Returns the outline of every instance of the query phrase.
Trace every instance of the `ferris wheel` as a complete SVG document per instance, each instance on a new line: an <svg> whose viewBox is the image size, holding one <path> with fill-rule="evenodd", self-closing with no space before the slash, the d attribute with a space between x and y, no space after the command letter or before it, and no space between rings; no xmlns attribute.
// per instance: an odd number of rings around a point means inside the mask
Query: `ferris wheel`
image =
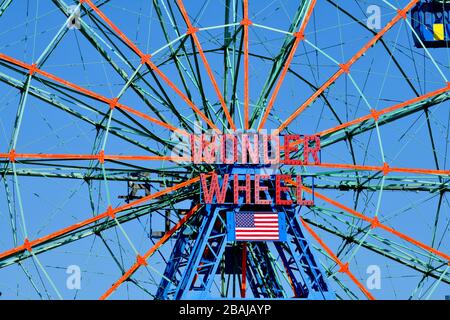
<svg viewBox="0 0 450 320"><path fill-rule="evenodd" d="M2 0L0 4L0 178L0 296L21 299L220 299L229 298L302 299L441 299L450 294L450 172L449 165L450 91L450 5L445 1L393 0L299 0L215 0L137 0L32 0L22 1ZM208 146L231 140L233 152L247 143L249 149L228 158L228 150L219 146L207 155ZM276 145L266 143L269 136L279 139ZM253 144L253 159L249 137L261 140ZM200 143L199 160L193 157Z"/></svg>

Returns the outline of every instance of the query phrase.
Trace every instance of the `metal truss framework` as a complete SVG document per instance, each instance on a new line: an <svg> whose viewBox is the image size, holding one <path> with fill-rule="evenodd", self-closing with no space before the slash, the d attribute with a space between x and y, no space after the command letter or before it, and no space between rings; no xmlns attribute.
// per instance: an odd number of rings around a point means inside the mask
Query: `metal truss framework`
<svg viewBox="0 0 450 320"><path fill-rule="evenodd" d="M131 76L115 62L104 47L96 31L82 20L80 32L126 83L117 96L108 97L64 79L44 70L44 62L68 29L62 27L39 59L30 64L0 52L1 65L24 77L19 79L0 72L0 81L22 92L13 138L9 150L0 151L0 173L8 190L7 176L45 177L91 181L114 181L151 182L164 184L164 188L115 208L110 205L99 214L35 239L25 238L14 247L0 253L0 268L31 258L36 259L39 254L121 225L147 214L199 196L199 172L215 170L210 166L192 167L178 163L186 158L170 156L135 139L131 133L142 134L171 149L173 142L147 130L141 121L149 122L169 132L177 131L185 136L193 131L190 120L179 113L166 92L146 82L143 69L172 90L206 126L218 133L237 130L237 111L239 104L228 100L228 94L221 89L198 35L203 30L196 26L181 0L175 2L185 22L185 33L180 33L179 48L167 38L170 50L187 54L185 42L191 40L207 74L220 105L215 119L208 108L196 105L186 87L176 85L153 59L154 54L145 53L100 9L108 0L95 4L90 0L80 0L78 7L113 37L133 52L141 62ZM305 193L311 193L314 186L316 197L333 208L316 206L310 209L322 219L301 216L299 210L287 209L290 241L275 245L295 297L307 297L310 291L329 299L330 288L302 230L306 231L326 259L330 259L369 300L375 298L350 271L349 262L344 262L312 227L344 239L445 283L450 283L450 277L446 273L450 258L448 254L389 226L377 215L369 216L321 193L322 189L360 192L365 190L419 191L442 196L449 191L450 170L396 167L385 162L378 165L332 163L310 164L303 167L330 170L316 173L317 184L302 186ZM227 246L223 208L198 204L194 201L191 208L144 254L136 253L136 263L122 271L122 276L99 298L106 299L141 268L148 267L148 260L170 239L177 238L155 298L207 298ZM105 144L98 143L98 152L90 154L61 154L33 153L15 149L28 94L97 128L153 155L122 155L105 153ZM243 101L244 129L264 129L286 75L295 72L291 67L297 48L305 39L305 31L314 12L316 0L302 0L280 54L273 62L272 72L252 113L250 109L249 60L249 28L259 28L250 18L248 0L242 0L243 20L235 22L236 34L242 33L243 78L244 97ZM425 112L449 99L450 82L444 82L441 88L379 110L372 109L366 115L319 132L323 149L342 141L351 144L354 137L421 111ZM241 296L246 297L246 282L255 297L286 297L283 287L275 276L262 277L277 272L266 243L241 245L239 253L245 254L240 270ZM419 0L412 0L395 14L393 18L347 61L339 64L337 71L283 121L278 124L277 132L288 131L290 124L318 99L327 100L326 91L341 77L351 74L351 67L372 47L383 40L383 36L406 15ZM96 114L110 120L105 124L85 115L64 102L70 98L81 102L81 98L104 104L108 110L100 110L82 101L84 106ZM129 176L136 168L142 171L139 161L174 162L175 167L155 171L159 177ZM155 117L120 102L121 96L129 88L139 96ZM177 118L178 124L170 123L151 101L150 96L157 96ZM385 249L402 247L395 240L375 234L378 229L412 246L398 251ZM236 46L236 35L231 35L227 26L229 41L220 49L227 59L231 46ZM336 222L347 224L355 231L351 237L330 225ZM67 4L62 0L52 1L70 19L71 15ZM113 117L117 111L135 123L131 125ZM7 10L12 0L5 0L0 5L0 15ZM32 83L33 78L54 91L47 91ZM30 169L24 166L45 166L49 172ZM406 249L420 254L423 260L412 256ZM429 259L440 265L430 270ZM80 169L90 171L89 175L78 173ZM332 271L326 270L327 276L336 277ZM179 60L173 62L182 70ZM147 84L150 92L142 86L142 82ZM336 183L330 182L329 177L336 178ZM375 245L377 239L385 245ZM316 269L321 271L312 277Z"/></svg>

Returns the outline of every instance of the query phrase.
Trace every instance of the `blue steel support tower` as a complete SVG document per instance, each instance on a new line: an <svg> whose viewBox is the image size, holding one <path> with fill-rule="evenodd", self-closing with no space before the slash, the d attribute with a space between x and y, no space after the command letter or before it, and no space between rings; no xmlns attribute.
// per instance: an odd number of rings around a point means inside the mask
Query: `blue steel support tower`
<svg viewBox="0 0 450 320"><path fill-rule="evenodd" d="M156 299L206 299L226 297L231 295L219 291L213 286L214 280L220 279L221 275L235 273L242 282L243 266L245 266L246 283L254 298L291 298L314 299L335 299L334 295L331 291L324 272L303 233L298 217L300 210L300 206L254 205L243 205L244 197L240 195L239 205L227 204L207 204L179 233L156 295ZM239 241L228 241L227 220L231 217L230 213L235 213L245 209L255 212L270 210L274 213L285 216L286 237L285 241L252 241L246 242L245 264L242 264L242 247ZM275 198L273 182L268 182L269 188L265 193L264 198ZM255 169L240 170L235 168L231 172L241 174ZM287 282L280 277L280 267L287 278ZM289 193L285 192L282 196L286 199L293 199ZM226 197L231 200L233 195L229 192Z"/></svg>

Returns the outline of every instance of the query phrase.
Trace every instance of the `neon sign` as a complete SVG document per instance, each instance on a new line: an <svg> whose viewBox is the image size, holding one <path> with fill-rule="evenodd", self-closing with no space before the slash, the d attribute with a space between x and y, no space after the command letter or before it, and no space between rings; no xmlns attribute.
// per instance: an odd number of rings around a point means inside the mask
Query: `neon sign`
<svg viewBox="0 0 450 320"><path fill-rule="evenodd" d="M282 136L269 134L238 133L240 134L224 134L220 135L212 134L190 135L190 147L191 161L196 164L212 164L231 165L249 167L260 167L278 165L295 165L320 164L320 136L286 135ZM202 193L202 201L208 204L215 203L222 204L227 203L238 204L240 194L245 193L244 204L274 205L284 205L288 206L293 204L306 205L313 205L313 200L303 200L303 181L300 175L295 176L283 174L265 175L263 168L260 173L250 174L232 174L226 173L222 174L215 172L207 174L200 174ZM269 185L272 185L275 192L275 200L262 197L269 189ZM292 192L296 195L295 200L284 199L282 195L287 192ZM227 199L227 192L232 189L233 200Z"/></svg>

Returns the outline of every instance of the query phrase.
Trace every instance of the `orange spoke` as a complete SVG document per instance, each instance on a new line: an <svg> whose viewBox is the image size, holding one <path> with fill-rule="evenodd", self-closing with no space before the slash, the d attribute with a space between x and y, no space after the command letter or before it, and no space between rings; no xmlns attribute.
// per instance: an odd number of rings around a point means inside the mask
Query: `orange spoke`
<svg viewBox="0 0 450 320"><path fill-rule="evenodd" d="M193 26L190 20L186 10L183 4L182 0L177 0L177 3L180 9L182 15L188 28L187 32L186 34L191 36L198 50L200 56L203 62L207 72L221 105L225 115L232 129L236 131L236 128L232 118L226 105L225 101L219 88L216 80L213 73L196 33L199 30Z"/></svg>
<svg viewBox="0 0 450 320"><path fill-rule="evenodd" d="M324 242L310 226L306 223L304 219L300 217L301 223L311 235L320 245L328 254L335 262L339 267L339 272L347 274L350 278L360 289L366 296L369 300L376 300L373 296L363 285L352 273L349 268L349 263L343 263L334 253Z"/></svg>
<svg viewBox="0 0 450 320"><path fill-rule="evenodd" d="M441 19L447 10L421 6L433 0L405 0L395 6L384 0L387 15L380 21L378 5L364 8L367 12L355 15L353 4L325 4L317 0L295 1L290 9L252 0L212 1L213 5L186 0L150 1L150 8L115 7L98 0L76 0L74 6L56 5L63 16L56 33L47 38L44 30L24 28L25 36L12 30L4 40L7 46L23 38L27 47L38 45L37 49L22 55L0 49L0 63L5 69L0 78L15 94L0 119L7 121L4 147L0 146L0 165L5 184L4 199L11 241L0 247L0 268L34 262L36 271L16 283L31 282L34 296L64 299L59 268L40 261L56 249L66 251L64 245L83 245L82 240L104 240L102 246L82 246L81 250L121 265L101 287L90 281L90 290L83 281L84 294L98 290L95 300L121 299L128 291L128 283L137 284L132 296L148 296L155 299L256 298L263 295L278 299L352 299L373 300L385 298L372 287L364 274L372 270L361 270L358 262L383 262L415 272L406 282L423 281L401 296L430 299L442 293L441 287L450 281L450 249L444 241L448 226L443 216L450 170L441 160L447 141L443 135L450 97L450 84L439 47L445 47ZM431 65L441 80L419 92L413 86L431 82L422 74L410 79L408 54L396 57L397 47L407 48L409 55L423 54L423 69ZM411 191L437 194L417 202L436 201L419 208L406 199L406 210L399 194ZM423 22L413 19L431 13L439 16L430 25L435 38L422 35ZM45 8L32 7L28 15L52 24ZM77 262L66 271L74 274L69 290L81 287ZM314 44L310 37L318 32L327 34L332 43ZM427 123L422 131L415 130L414 118L425 112ZM431 211L431 224L405 211ZM367 202L351 196L356 191L380 196ZM340 118L340 114L363 101L367 107ZM366 161L354 160L373 150L382 156ZM302 83L289 101L289 85L297 79ZM414 144L394 141L409 132ZM18 269L12 268L13 275L3 277L9 289ZM262 214L247 217L235 215L239 210ZM38 185L42 178L55 180L61 186L43 183ZM318 55L309 62L303 58L310 50ZM73 30L74 42L64 36L67 29ZM114 239L102 239L110 232L120 232ZM139 240L143 230L148 236L143 247ZM97 281L102 273L90 272L89 277ZM274 222L270 213L286 213ZM227 273L238 279L227 284ZM239 237L239 229L246 230L248 237ZM67 73L67 64L80 75ZM356 149L350 142L361 139ZM352 244L344 251L341 242ZM392 49L385 44L395 38ZM373 287L380 288L380 281L373 281ZM312 69L305 75L304 63ZM372 80L368 90L364 78ZM420 151L421 142L430 148ZM34 287L34 273L40 282ZM324 23L316 28L316 18ZM375 19L366 23L368 14ZM10 0L0 7L6 10ZM181 314L195 311L182 309Z"/></svg>
<svg viewBox="0 0 450 320"><path fill-rule="evenodd" d="M249 94L249 46L248 27L253 23L249 20L248 13L248 0L243 0L244 8L244 17L241 23L243 25L244 39L243 38L244 46L244 126L245 130L249 130L249 99L250 101Z"/></svg>
<svg viewBox="0 0 450 320"><path fill-rule="evenodd" d="M171 156L158 156L136 155L122 155L104 154L104 151L101 151L97 154L58 154L36 153L17 153L14 149L7 153L0 153L0 159L7 159L13 162L17 161L18 159L27 160L81 160L97 160L101 162L109 160L151 161L170 161L174 162L191 161L191 157ZM391 167L386 163L381 166L359 165L335 163L306 163L301 166L310 167L319 167L326 168L345 169L363 171L379 171L386 175L392 172L420 174L443 175L450 175L450 170L425 169L419 168Z"/></svg>
<svg viewBox="0 0 450 320"><path fill-rule="evenodd" d="M216 133L221 134L221 132L215 124L186 96L168 77L152 62L148 60L146 62L148 66L166 82L184 101L190 106L192 110L204 120Z"/></svg>
<svg viewBox="0 0 450 320"><path fill-rule="evenodd" d="M307 12L303 20L298 32L294 34L295 40L293 46L284 66L281 74L278 80L270 99L268 103L260 124L258 127L258 130L261 130L264 126L267 119L273 106L279 91L286 75L288 71L293 58L300 43L300 41L304 40L305 36L305 30L311 16L314 8L316 4L316 0L312 0Z"/></svg>
<svg viewBox="0 0 450 320"><path fill-rule="evenodd" d="M358 118L325 130L315 134L322 137L363 122L370 120L378 121L381 116L388 114L395 111L399 110L412 104L417 103L429 98L437 96L450 90L450 82L448 82L447 86L425 94L386 108L379 110L380 111L373 110L368 114L364 116ZM295 146L303 143L303 139L296 140L298 141L291 142L290 146ZM284 151L284 146L279 147Z"/></svg>
<svg viewBox="0 0 450 320"><path fill-rule="evenodd" d="M371 218L336 201L321 194L314 190L314 196L319 198L343 210L360 219L370 223L372 229L379 228L397 236L404 240L413 244L442 258L450 265L450 256L421 242L390 227L380 222L377 217ZM311 194L313 193L312 189L302 186L303 190Z"/></svg>
<svg viewBox="0 0 450 320"><path fill-rule="evenodd" d="M137 260L129 270L123 274L121 278L114 283L100 298L100 300L104 300L108 298L121 284L134 274L139 267L147 264L146 260L150 257L177 231L200 209L201 205L197 204L171 229L165 233L163 237L157 242L142 256L138 256Z"/></svg>
<svg viewBox="0 0 450 320"><path fill-rule="evenodd" d="M67 234L68 233L74 231L98 221L108 218L114 219L117 213L126 210L143 203L180 189L200 181L200 177L196 177L186 181L165 189L118 207L114 209L110 206L103 212L98 215L82 221L39 238L32 240L25 239L24 245L22 245L6 251L0 254L0 260L7 258L15 254L26 250L31 252L33 247L48 241Z"/></svg>
<svg viewBox="0 0 450 320"><path fill-rule="evenodd" d="M197 114L212 128L218 133L220 133L220 131L214 123L182 92L151 60L151 56L148 54L144 54L117 26L96 6L95 6L91 0L84 0L79 3L87 3L91 9L95 11L124 42L141 58L141 63L146 65L163 79L171 89L172 89L191 107L193 111Z"/></svg>
<svg viewBox="0 0 450 320"><path fill-rule="evenodd" d="M282 131L284 129L306 109L316 99L339 78L343 73L348 73L351 66L361 57L385 34L402 18L406 18L406 13L420 0L411 0L408 5L404 7L404 9L398 11L394 18L385 26L346 63L340 65L340 69L332 76L319 88L299 107L276 129L277 133Z"/></svg>
<svg viewBox="0 0 450 320"><path fill-rule="evenodd" d="M350 164L324 163L316 164L310 163L312 164L304 164L307 166L329 168L347 169L363 171L378 171L383 172L383 175L387 175L391 172L406 173L420 174L443 175L450 175L450 170L423 169L419 168L409 168L395 167L391 167L386 163L382 166L355 165Z"/></svg>
<svg viewBox="0 0 450 320"><path fill-rule="evenodd" d="M116 98L111 99L78 85L68 81L50 73L40 69L34 64L28 64L5 54L0 53L0 60L2 60L23 68L28 70L32 74L36 73L44 77L68 87L76 91L108 105L113 109L117 107L123 110L136 115L139 117L154 123L172 131L177 131L184 135L188 135L187 132L157 119L147 115L141 112L118 102Z"/></svg>
<svg viewBox="0 0 450 320"><path fill-rule="evenodd" d="M450 90L450 81L447 86L439 89L420 96L414 98L392 106L382 109L378 111L372 110L371 113L361 117L326 130L320 132L318 135L323 136L333 133L337 131L360 123L369 120L374 119L372 120L378 121L379 117L389 113L403 108L431 97L433 97L446 92Z"/></svg>
<svg viewBox="0 0 450 320"><path fill-rule="evenodd" d="M28 160L26 159L43 160L47 159L50 160L98 160L99 162L103 162L106 160L124 160L147 161L166 161L164 160L176 162L187 161L191 159L188 157L166 156L156 156L134 155L110 155L104 154L104 151L102 151L97 154L58 154L36 153L17 153L14 149L7 153L0 153L0 158L9 159L12 163L19 159Z"/></svg>

